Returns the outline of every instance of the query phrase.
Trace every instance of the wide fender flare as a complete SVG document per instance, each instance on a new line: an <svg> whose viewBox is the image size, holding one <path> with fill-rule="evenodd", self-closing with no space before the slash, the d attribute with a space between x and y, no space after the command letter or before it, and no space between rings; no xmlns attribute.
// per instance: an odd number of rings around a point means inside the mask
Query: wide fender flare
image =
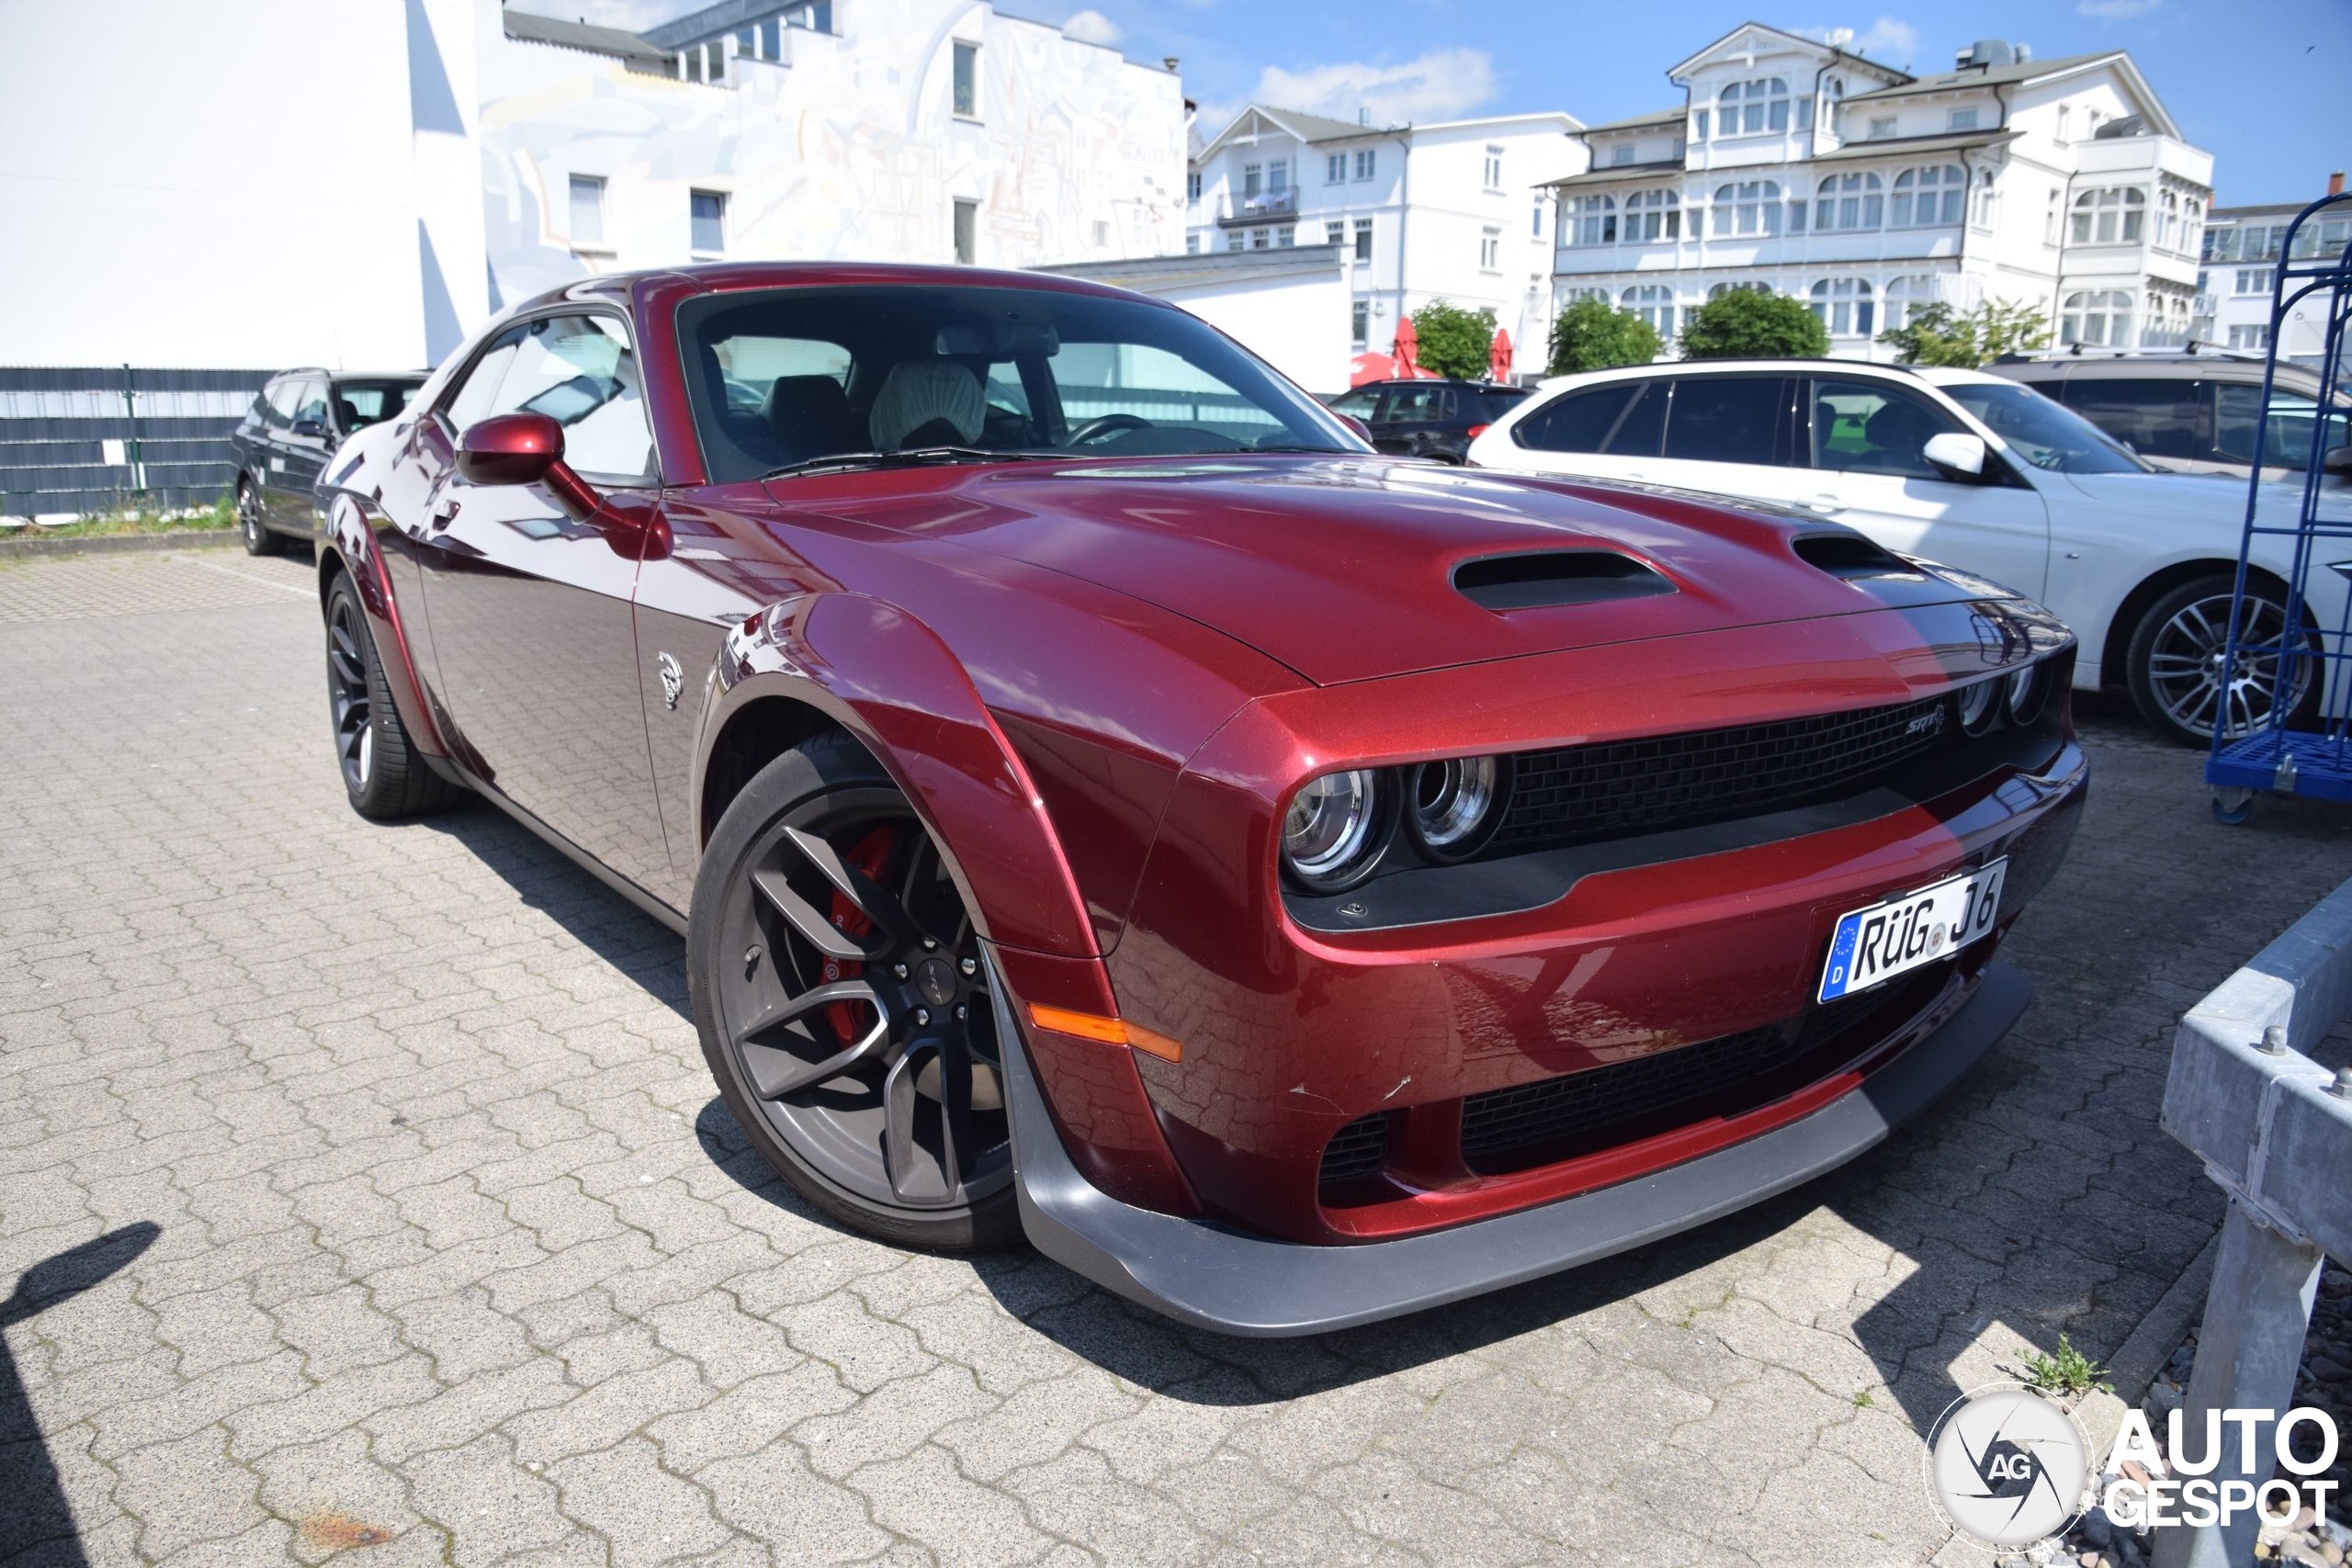
<svg viewBox="0 0 2352 1568"><path fill-rule="evenodd" d="M352 577L378 652L379 660L406 734L420 750L440 757L448 756L448 746L433 720L376 536L376 528L392 525L363 497L349 491L327 491L326 554L322 553L320 590L322 603L336 562Z"/></svg>
<svg viewBox="0 0 2352 1568"><path fill-rule="evenodd" d="M716 822L700 821L712 752L734 715L765 697L784 697L816 707L855 735L892 774L938 842L983 938L1003 947L1069 958L1100 957L1083 900L1038 791L961 663L933 630L898 604L863 594L832 591L778 603L733 628L720 648L698 738L693 790L698 842L707 842Z"/></svg>

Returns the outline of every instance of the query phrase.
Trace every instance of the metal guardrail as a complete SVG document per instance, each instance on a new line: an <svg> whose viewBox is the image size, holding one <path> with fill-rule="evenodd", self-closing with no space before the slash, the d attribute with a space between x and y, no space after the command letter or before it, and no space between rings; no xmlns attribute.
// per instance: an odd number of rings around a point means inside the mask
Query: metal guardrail
<svg viewBox="0 0 2352 1568"><path fill-rule="evenodd" d="M2352 1267L2352 1067L2332 1073L2304 1054L2352 1008L2352 883L2346 883L2187 1013L2177 1033L2162 1116L2163 1128L2196 1154L2230 1200L2183 1417L2184 1432L2203 1436L2210 1410L2289 1410L2324 1256ZM2243 1510L2231 1526L2177 1527L2157 1532L2155 1568L2233 1568L2251 1562L2259 1520ZM2260 1484L2270 1477L2275 1420L2227 1443L2212 1475Z"/></svg>

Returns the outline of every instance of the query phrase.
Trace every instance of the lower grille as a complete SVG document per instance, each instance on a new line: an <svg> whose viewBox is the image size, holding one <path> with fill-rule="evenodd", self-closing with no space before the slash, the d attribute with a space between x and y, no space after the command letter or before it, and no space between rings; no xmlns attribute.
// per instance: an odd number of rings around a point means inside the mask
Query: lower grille
<svg viewBox="0 0 2352 1568"><path fill-rule="evenodd" d="M1318 1183L1327 1188L1377 1175L1386 1160L1389 1134L1389 1113L1376 1111L1346 1124L1327 1145L1322 1159Z"/></svg>
<svg viewBox="0 0 2352 1568"><path fill-rule="evenodd" d="M1645 830L1710 818L1790 807L1846 790L1934 744L1946 734L1947 700L1939 698L1741 727L1518 754L1512 798L1493 842L1518 848Z"/></svg>

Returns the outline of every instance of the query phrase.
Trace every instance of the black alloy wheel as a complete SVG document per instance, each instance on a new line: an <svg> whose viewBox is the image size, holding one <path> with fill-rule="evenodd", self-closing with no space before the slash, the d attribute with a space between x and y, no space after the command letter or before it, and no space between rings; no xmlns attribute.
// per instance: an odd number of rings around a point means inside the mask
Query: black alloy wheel
<svg viewBox="0 0 2352 1568"><path fill-rule="evenodd" d="M394 818L434 810L447 803L457 791L433 772L408 738L387 685L363 606L348 572L336 572L324 605L327 682L331 717L341 775L353 808L370 818Z"/></svg>
<svg viewBox="0 0 2352 1568"><path fill-rule="evenodd" d="M283 548L283 539L267 526L264 519L264 504L260 490L251 479L240 479L235 503L237 519L243 547L248 555L259 557L278 554Z"/></svg>
<svg viewBox="0 0 2352 1568"><path fill-rule="evenodd" d="M2240 651L2233 666L2226 657L2235 577L2222 572L2184 584L2152 604L2134 629L2128 653L2128 679L2135 704L2153 727L2174 741L2199 748L2211 744L2217 714L2226 710L2225 739L2239 739L2269 723L2282 704L2292 726L2308 728L2315 722L2319 702L2316 646L2312 655L2285 661L2278 651L2286 626L2286 604L2277 590L2250 585L2239 626ZM2282 663L2291 663L2290 686L2282 695Z"/></svg>
<svg viewBox="0 0 2352 1568"><path fill-rule="evenodd" d="M730 1111L768 1164L814 1206L853 1228L896 1244L967 1252L1008 1244L1020 1235L989 972L958 888L929 832L888 774L851 736L833 730L778 757L743 787L713 834L695 888L688 932L689 988L705 1054Z"/></svg>

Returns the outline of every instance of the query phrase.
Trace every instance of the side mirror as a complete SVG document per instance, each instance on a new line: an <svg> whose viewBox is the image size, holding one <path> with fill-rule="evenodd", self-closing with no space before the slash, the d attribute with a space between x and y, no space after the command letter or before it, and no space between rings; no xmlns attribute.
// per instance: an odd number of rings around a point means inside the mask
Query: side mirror
<svg viewBox="0 0 2352 1568"><path fill-rule="evenodd" d="M1922 457L1950 479L1980 480L1984 478L1989 451L1981 436L1963 433L1942 433L1930 437L1922 448Z"/></svg>
<svg viewBox="0 0 2352 1568"><path fill-rule="evenodd" d="M317 416L304 416L295 420L290 427L292 434L304 437L323 438L328 433L324 420Z"/></svg>
<svg viewBox="0 0 2352 1568"><path fill-rule="evenodd" d="M1372 433L1369 425L1359 417L1351 414L1341 413L1338 416L1341 423L1358 436L1369 442L1372 438Z"/></svg>
<svg viewBox="0 0 2352 1568"><path fill-rule="evenodd" d="M602 497L563 461L565 441L561 426L549 416L533 412L488 417L467 429L461 436L457 461L458 475L468 483L483 486L544 485L574 521L586 521L602 507Z"/></svg>

